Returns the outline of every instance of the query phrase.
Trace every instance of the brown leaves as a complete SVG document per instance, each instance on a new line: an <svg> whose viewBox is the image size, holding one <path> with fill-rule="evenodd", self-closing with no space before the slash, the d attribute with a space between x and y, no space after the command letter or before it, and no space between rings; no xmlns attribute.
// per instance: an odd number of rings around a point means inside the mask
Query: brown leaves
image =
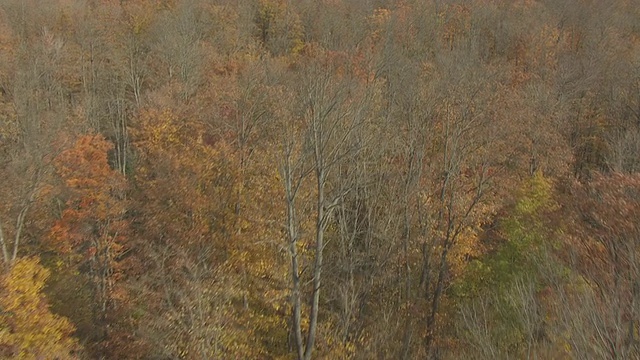
<svg viewBox="0 0 640 360"><path fill-rule="evenodd" d="M578 265L588 277L608 278L613 282L612 276L624 276L629 271L637 271L636 249L640 244L640 230L637 221L640 215L640 175L626 175L618 173L608 175L597 174L591 182L584 184L575 184L572 192L573 206L569 208L571 212L571 223L569 228L573 243L573 251L580 255Z"/></svg>
<svg viewBox="0 0 640 360"><path fill-rule="evenodd" d="M637 310L640 267L638 252L640 248L640 228L637 222L640 211L640 174L627 175L619 173L605 174L592 174L591 182L584 183L573 182L564 190L561 211L555 215L560 219L562 232L557 232L562 238L561 256L573 281L559 291L559 295L568 297L559 306L570 329L568 336L576 356L598 353L605 357L615 357L618 353L638 354L631 341L635 336L640 315Z"/></svg>
<svg viewBox="0 0 640 360"><path fill-rule="evenodd" d="M213 136L205 130L204 124L183 118L173 110L143 110L140 116L138 126L132 130L136 146L139 150L140 166L136 179L142 187L147 200L145 211L153 222L154 231L150 231L156 238L167 236L177 241L184 239L195 241L210 239L213 233L217 233L214 237L231 232L230 226L232 222L234 187L236 175L231 164L234 160L234 156L225 140L217 136Z"/></svg>

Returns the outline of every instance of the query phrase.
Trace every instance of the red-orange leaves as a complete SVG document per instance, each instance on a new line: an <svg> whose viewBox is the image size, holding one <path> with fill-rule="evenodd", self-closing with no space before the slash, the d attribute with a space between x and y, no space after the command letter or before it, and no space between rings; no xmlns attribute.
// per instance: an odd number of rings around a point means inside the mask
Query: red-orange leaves
<svg viewBox="0 0 640 360"><path fill-rule="evenodd" d="M101 136L86 135L78 139L72 148L61 153L54 162L58 174L64 182L62 195L65 199L66 208L62 212L60 219L54 225L51 232L51 238L57 249L64 253L73 252L87 254L95 253L96 249L102 241L109 243L111 250L121 251L123 238L126 227L122 220L125 211L124 191L126 187L126 182L122 175L110 168L107 156L108 151L114 146Z"/></svg>
<svg viewBox="0 0 640 360"><path fill-rule="evenodd" d="M53 246L62 256L66 264L86 278L92 298L87 305L92 314L90 336L102 340L110 339L109 328L113 328L111 318L119 294L116 283L124 274L122 257L127 247L126 243L129 226L126 217L126 180L121 174L110 167L108 160L108 152L112 149L112 145L100 135L87 135L78 139L73 146L60 154L54 161L55 168L63 183L60 188L60 197L64 206L59 218L50 231L50 240ZM96 348L95 352L103 352L101 348Z"/></svg>

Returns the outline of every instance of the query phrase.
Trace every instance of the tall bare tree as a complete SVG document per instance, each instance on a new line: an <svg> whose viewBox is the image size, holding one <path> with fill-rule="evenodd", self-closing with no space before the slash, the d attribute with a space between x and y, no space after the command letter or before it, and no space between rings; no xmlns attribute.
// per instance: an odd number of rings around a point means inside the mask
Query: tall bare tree
<svg viewBox="0 0 640 360"><path fill-rule="evenodd" d="M317 335L321 288L324 266L324 252L326 245L327 227L331 222L338 204L352 189L339 187L332 179L338 176L339 164L346 164L361 150L363 143L351 141L366 120L364 110L368 96L355 86L355 82L351 79L332 74L331 67L310 66L304 71L299 92L299 109L300 123L293 119L287 126L288 130L283 136L283 151L281 171L284 182L285 198L287 209L287 237L289 252L291 258L292 306L293 317L292 330L294 335L296 352L299 359L310 359L312 354ZM302 331L302 318L304 293L303 270L307 265L301 264L301 255L299 249L305 243L307 250L311 250L310 281L312 287L309 295L308 330L304 338ZM312 234L308 240L300 230L301 222L309 221L300 209L299 200L304 183L313 180L312 193L314 208L308 215L313 216Z"/></svg>

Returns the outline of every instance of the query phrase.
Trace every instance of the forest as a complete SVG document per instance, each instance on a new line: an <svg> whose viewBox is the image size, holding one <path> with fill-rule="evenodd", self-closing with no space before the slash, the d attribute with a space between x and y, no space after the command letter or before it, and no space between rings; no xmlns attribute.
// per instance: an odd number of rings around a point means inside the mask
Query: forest
<svg viewBox="0 0 640 360"><path fill-rule="evenodd" d="M43 359L636 359L640 358L640 0L2 0L0 8L0 359Z"/></svg>

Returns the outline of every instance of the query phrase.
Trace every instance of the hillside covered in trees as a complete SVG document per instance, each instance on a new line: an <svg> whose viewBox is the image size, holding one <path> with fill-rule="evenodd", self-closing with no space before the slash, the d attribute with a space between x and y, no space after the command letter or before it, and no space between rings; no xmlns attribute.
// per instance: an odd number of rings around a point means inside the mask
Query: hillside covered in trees
<svg viewBox="0 0 640 360"><path fill-rule="evenodd" d="M56 359L640 359L640 0L3 0L0 11L0 358Z"/></svg>

